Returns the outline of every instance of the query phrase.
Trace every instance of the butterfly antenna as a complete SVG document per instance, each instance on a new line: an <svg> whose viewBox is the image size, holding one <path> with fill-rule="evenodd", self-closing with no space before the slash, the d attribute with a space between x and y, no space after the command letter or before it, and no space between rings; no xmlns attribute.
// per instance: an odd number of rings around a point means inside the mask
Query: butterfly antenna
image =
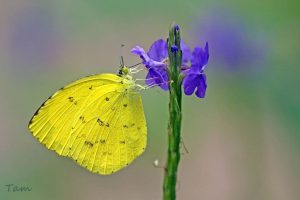
<svg viewBox="0 0 300 200"><path fill-rule="evenodd" d="M123 56L121 56L120 65L122 68L124 65L124 61Z"/></svg>
<svg viewBox="0 0 300 200"><path fill-rule="evenodd" d="M124 66L124 62L122 50L124 46L125 48L125 45L123 44L121 44L120 49L120 67L123 68Z"/></svg>

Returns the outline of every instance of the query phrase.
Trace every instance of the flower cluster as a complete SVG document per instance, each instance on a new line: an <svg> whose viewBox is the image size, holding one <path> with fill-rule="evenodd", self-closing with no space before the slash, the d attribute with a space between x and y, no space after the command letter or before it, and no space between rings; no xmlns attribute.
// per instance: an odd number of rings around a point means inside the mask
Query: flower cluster
<svg viewBox="0 0 300 200"><path fill-rule="evenodd" d="M183 80L182 84L186 95L191 95L195 92L196 96L200 98L204 98L207 86L206 80L206 76L204 73L205 66L207 65L209 57L208 43L207 42L203 50L201 47L195 47L192 53L189 48L181 39L180 46L182 53L182 58L181 75L183 76ZM134 54L138 55L142 60L142 62L148 70L148 73L146 77L146 84L150 86L154 86L159 85L164 91L169 89L168 82L169 84L168 69L169 65L168 58L168 50L167 43L164 39L159 39L152 44L147 54L144 49L139 46L134 47L131 51ZM172 46L170 51L178 51L178 48L176 46Z"/></svg>

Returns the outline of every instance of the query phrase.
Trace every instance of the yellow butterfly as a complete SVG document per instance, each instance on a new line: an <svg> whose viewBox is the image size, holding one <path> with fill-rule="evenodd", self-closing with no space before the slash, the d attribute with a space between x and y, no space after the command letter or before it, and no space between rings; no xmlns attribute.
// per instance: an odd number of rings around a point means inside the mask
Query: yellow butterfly
<svg viewBox="0 0 300 200"><path fill-rule="evenodd" d="M78 80L64 87L56 92L45 101L36 112L30 121L28 127L31 133L43 144L49 149L54 150L58 155L69 157L75 160L78 164L92 172L107 175L111 174L127 166L135 159L144 152L147 140L147 130L141 97L138 91L142 86L138 85L132 77L131 69L122 64L118 74L100 74L88 76Z"/></svg>

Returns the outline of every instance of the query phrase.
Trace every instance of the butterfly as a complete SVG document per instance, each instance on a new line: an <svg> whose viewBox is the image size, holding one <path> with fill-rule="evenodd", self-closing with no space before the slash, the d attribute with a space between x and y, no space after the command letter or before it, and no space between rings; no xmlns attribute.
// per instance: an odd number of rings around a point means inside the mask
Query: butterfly
<svg viewBox="0 0 300 200"><path fill-rule="evenodd" d="M34 137L49 149L54 151L59 155L72 158L81 166L92 172L104 175L108 175L116 172L124 168L144 152L147 141L147 127L139 88L144 87L137 84L132 76L132 70L122 64L118 74L98 74L85 77L69 84L57 91L42 104L33 116L28 124L28 128Z"/></svg>

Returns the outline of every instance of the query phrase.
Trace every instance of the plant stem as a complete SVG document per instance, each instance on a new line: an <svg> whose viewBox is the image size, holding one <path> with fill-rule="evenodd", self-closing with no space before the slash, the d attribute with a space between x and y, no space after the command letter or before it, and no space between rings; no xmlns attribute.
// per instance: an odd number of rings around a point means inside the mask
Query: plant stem
<svg viewBox="0 0 300 200"><path fill-rule="evenodd" d="M168 154L166 166L165 171L163 187L163 200L176 200L176 192L177 174L178 166L180 159L180 151L181 131L182 111L181 113L182 94L182 90L181 85L182 79L180 75L180 71L182 54L180 47L180 31L178 25L172 24L169 33L168 45L169 63L170 65L168 73L169 73L169 80L171 80L169 84L169 113L168 136ZM174 50L174 46L178 48L178 50Z"/></svg>

